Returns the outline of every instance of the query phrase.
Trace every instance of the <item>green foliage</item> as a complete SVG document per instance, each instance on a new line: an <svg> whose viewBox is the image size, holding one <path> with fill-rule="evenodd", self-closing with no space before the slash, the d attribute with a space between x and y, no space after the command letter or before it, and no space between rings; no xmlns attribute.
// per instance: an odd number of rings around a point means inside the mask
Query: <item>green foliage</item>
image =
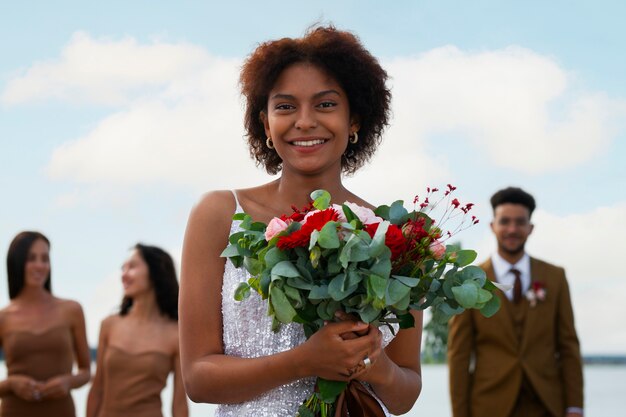
<svg viewBox="0 0 626 417"><path fill-rule="evenodd" d="M281 323L297 322L302 324L308 337L321 327L325 320L335 320L335 311L340 310L356 315L364 322L403 328L415 325L410 310L431 308L433 318L426 327L441 332L450 317L470 308L480 309L486 317L492 315L499 309L499 299L491 294L495 289L481 269L470 265L476 258L476 252L451 245L446 247L445 254L434 255L429 246L442 234L427 215L418 211L407 212L400 200L388 206L379 206L374 213L382 218L372 238L359 218L345 203L342 207L346 222L330 221L311 233L306 246L281 250L277 245L281 238L302 229L300 222L293 222L283 231L268 241L265 237L266 224L252 221L248 214L239 213L233 218L241 221L240 230L229 237L229 246L221 253L237 267L245 268L251 276L248 282L240 284L233 295L239 302L249 297L252 289L268 300L268 314L272 317L274 330L278 329ZM318 380L317 400L330 404L345 387L345 383ZM393 228L407 240L407 250L392 260L392 250L387 245L388 232ZM311 193L314 207L319 210L327 209L331 203L331 195L322 189ZM402 228L408 225L408 229L421 226L420 238L414 239ZM321 407L320 403L310 402L310 407ZM434 343L432 348L435 355L439 348Z"/></svg>

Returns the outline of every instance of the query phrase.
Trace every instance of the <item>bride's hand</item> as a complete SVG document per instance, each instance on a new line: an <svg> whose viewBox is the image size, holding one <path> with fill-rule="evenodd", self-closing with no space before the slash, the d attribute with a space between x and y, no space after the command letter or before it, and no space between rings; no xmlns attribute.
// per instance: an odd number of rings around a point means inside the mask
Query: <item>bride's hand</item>
<svg viewBox="0 0 626 417"><path fill-rule="evenodd" d="M352 321L356 322L359 321L359 317L354 314L349 314L341 310L337 310L335 313L335 317L336 317L338 321ZM368 333L368 329L364 329L364 330L356 332L349 332L342 335L343 340L348 340L356 338L362 336L366 335Z"/></svg>
<svg viewBox="0 0 626 417"><path fill-rule="evenodd" d="M363 374L359 370L365 358L369 357L373 364L380 353L381 337L377 329L359 321L344 321L329 323L324 326L314 334L303 344L298 347L301 357L301 362L307 375L316 376L331 380L342 381L349 381L356 374ZM342 336L347 333L364 334L363 336L347 339Z"/></svg>

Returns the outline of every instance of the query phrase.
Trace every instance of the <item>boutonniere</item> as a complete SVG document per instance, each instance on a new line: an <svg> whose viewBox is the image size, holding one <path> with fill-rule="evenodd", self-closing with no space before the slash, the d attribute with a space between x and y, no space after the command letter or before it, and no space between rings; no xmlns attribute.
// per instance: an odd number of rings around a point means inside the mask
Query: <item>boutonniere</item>
<svg viewBox="0 0 626 417"><path fill-rule="evenodd" d="M534 307L538 301L544 301L546 296L545 284L541 282L537 281L533 281L530 288L526 293L526 297L529 302L531 307Z"/></svg>

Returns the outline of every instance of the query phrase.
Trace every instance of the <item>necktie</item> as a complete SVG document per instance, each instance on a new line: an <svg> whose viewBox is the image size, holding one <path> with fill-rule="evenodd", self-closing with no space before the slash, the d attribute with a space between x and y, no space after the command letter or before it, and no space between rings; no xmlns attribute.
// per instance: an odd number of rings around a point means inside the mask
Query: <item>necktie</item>
<svg viewBox="0 0 626 417"><path fill-rule="evenodd" d="M518 303L522 300L522 295L521 272L518 270L514 268L513 268L509 271L514 274L515 278L513 289L513 299L514 303Z"/></svg>

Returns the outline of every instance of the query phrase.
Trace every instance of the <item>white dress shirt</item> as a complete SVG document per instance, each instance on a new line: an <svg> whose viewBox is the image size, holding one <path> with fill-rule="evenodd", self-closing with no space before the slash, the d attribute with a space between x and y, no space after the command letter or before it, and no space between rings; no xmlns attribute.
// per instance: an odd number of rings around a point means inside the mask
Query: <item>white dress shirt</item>
<svg viewBox="0 0 626 417"><path fill-rule="evenodd" d="M519 261L512 265L495 252L491 258L494 271L497 282L503 284L510 285L510 289L504 292L509 301L513 299L513 287L515 279L515 275L511 271L511 269L517 269L520 273L522 293L523 298L529 289L531 284L530 265L530 257L525 253Z"/></svg>

